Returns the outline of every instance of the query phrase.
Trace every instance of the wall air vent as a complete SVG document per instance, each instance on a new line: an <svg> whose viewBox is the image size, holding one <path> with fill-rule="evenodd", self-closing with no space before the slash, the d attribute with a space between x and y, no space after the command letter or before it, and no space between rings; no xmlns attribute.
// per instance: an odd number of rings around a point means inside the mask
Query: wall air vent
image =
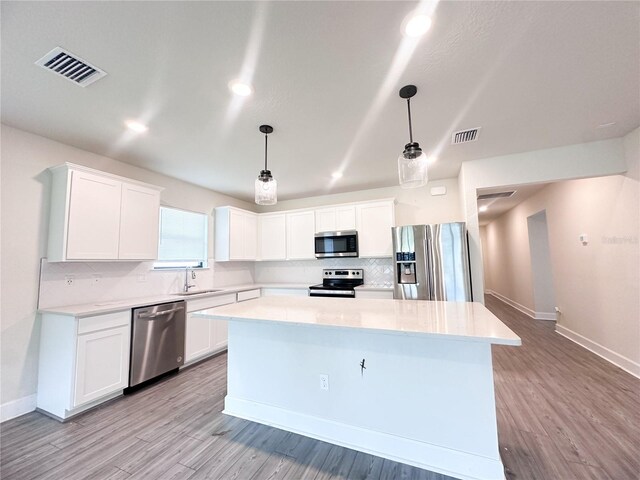
<svg viewBox="0 0 640 480"><path fill-rule="evenodd" d="M471 142L477 140L479 133L480 127L476 127L478 128L469 129L456 132L453 133L451 143L453 145Z"/></svg>
<svg viewBox="0 0 640 480"><path fill-rule="evenodd" d="M477 196L477 200L484 200L500 198L506 198L511 197L514 193L515 195L516 191L506 191L504 192L490 193L486 194L482 194Z"/></svg>
<svg viewBox="0 0 640 480"><path fill-rule="evenodd" d="M56 47L39 60L35 62L35 64L55 73L80 86L85 87L90 84L107 75L107 73L99 68L90 64L79 57L59 47Z"/></svg>

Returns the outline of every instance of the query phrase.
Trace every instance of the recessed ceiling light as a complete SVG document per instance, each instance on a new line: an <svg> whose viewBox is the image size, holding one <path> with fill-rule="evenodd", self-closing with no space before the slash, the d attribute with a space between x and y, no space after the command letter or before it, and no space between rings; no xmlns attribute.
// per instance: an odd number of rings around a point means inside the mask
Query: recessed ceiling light
<svg viewBox="0 0 640 480"><path fill-rule="evenodd" d="M488 206L484 205L482 206L480 206L478 210L480 211L478 212L486 212L488 210Z"/></svg>
<svg viewBox="0 0 640 480"><path fill-rule="evenodd" d="M252 87L245 83L238 81L234 81L229 84L229 86L232 92L237 95L245 97L250 95L253 91Z"/></svg>
<svg viewBox="0 0 640 480"><path fill-rule="evenodd" d="M428 15L422 14L417 14L412 17L406 24L404 29L407 36L414 38L419 37L425 34L430 28L432 23L432 19Z"/></svg>
<svg viewBox="0 0 640 480"><path fill-rule="evenodd" d="M331 173L332 178L337 179L339 179L343 177L343 173L339 171L338 171Z"/></svg>
<svg viewBox="0 0 640 480"><path fill-rule="evenodd" d="M148 128L146 125L136 121L130 120L125 123L127 127L128 128L133 131L139 133L147 132Z"/></svg>
<svg viewBox="0 0 640 480"><path fill-rule="evenodd" d="M596 127L598 128L607 128L615 125L617 123L615 122L609 122L607 123L601 124Z"/></svg>

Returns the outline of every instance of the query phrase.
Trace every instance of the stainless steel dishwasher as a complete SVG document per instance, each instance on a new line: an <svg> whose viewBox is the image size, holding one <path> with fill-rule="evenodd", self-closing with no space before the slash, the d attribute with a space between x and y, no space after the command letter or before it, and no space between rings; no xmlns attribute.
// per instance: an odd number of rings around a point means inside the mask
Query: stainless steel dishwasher
<svg viewBox="0 0 640 480"><path fill-rule="evenodd" d="M133 309L132 314L131 359L129 381L129 387L133 387L163 374L177 369L184 364L185 333L186 301L178 301Z"/></svg>

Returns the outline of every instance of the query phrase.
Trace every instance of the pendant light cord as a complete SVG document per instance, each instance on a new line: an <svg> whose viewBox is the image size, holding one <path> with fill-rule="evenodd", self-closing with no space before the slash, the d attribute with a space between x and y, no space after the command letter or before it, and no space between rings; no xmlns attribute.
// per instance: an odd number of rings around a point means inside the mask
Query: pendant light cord
<svg viewBox="0 0 640 480"><path fill-rule="evenodd" d="M410 107L410 98L407 98L408 116L409 131L410 139L410 143L413 143L412 130L411 114Z"/></svg>
<svg viewBox="0 0 640 480"><path fill-rule="evenodd" d="M265 134L265 166L264 170L268 170L267 165L267 140L268 136L269 135Z"/></svg>

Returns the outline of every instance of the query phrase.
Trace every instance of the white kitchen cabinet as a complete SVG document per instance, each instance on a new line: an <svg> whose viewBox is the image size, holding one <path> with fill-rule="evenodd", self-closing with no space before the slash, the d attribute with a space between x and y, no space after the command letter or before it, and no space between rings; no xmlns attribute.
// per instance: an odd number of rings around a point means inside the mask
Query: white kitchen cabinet
<svg viewBox="0 0 640 480"><path fill-rule="evenodd" d="M356 205L356 216L360 257L392 257L392 236L391 229L394 225L394 201L369 202Z"/></svg>
<svg viewBox="0 0 640 480"><path fill-rule="evenodd" d="M236 302L236 293L187 300L186 334L185 337L185 365L189 364L225 349L228 341L227 328L227 322L222 320L216 320L198 316L196 313L223 305Z"/></svg>
<svg viewBox="0 0 640 480"><path fill-rule="evenodd" d="M160 188L73 164L67 163L50 169L52 173L48 251L49 262L104 260L149 260L157 258L157 247Z"/></svg>
<svg viewBox="0 0 640 480"><path fill-rule="evenodd" d="M369 290L357 288L355 290L355 297L362 299L393 299L393 289L383 290Z"/></svg>
<svg viewBox="0 0 640 480"><path fill-rule="evenodd" d="M215 255L216 261L237 261L256 260L257 256L257 245L258 239L257 216L255 213L233 207L226 206L215 208Z"/></svg>
<svg viewBox="0 0 640 480"><path fill-rule="evenodd" d="M42 410L62 419L68 418L102 402L121 394L128 384L131 320L131 310L116 312L79 318L69 315L43 313L40 346L37 398L37 407Z"/></svg>
<svg viewBox="0 0 640 480"><path fill-rule="evenodd" d="M293 260L302 259L315 259L314 237L315 233L315 211L298 211L286 214L287 236L287 259Z"/></svg>
<svg viewBox="0 0 640 480"><path fill-rule="evenodd" d="M122 196L120 222L119 247L118 259L141 260L152 260L157 258L158 246L160 197L157 190L138 185L123 183L122 188Z"/></svg>
<svg viewBox="0 0 640 480"><path fill-rule="evenodd" d="M356 209L354 205L343 205L345 206L329 207L315 210L316 232L324 232L335 231L352 230L356 230Z"/></svg>
<svg viewBox="0 0 640 480"><path fill-rule="evenodd" d="M262 214L258 216L258 241L259 247L258 258L261 260L286 260L286 214Z"/></svg>
<svg viewBox="0 0 640 480"><path fill-rule="evenodd" d="M130 339L130 327L128 323L120 326L83 334L78 336L74 407L80 406L111 393L121 391L128 386ZM126 312L127 320L130 315Z"/></svg>

